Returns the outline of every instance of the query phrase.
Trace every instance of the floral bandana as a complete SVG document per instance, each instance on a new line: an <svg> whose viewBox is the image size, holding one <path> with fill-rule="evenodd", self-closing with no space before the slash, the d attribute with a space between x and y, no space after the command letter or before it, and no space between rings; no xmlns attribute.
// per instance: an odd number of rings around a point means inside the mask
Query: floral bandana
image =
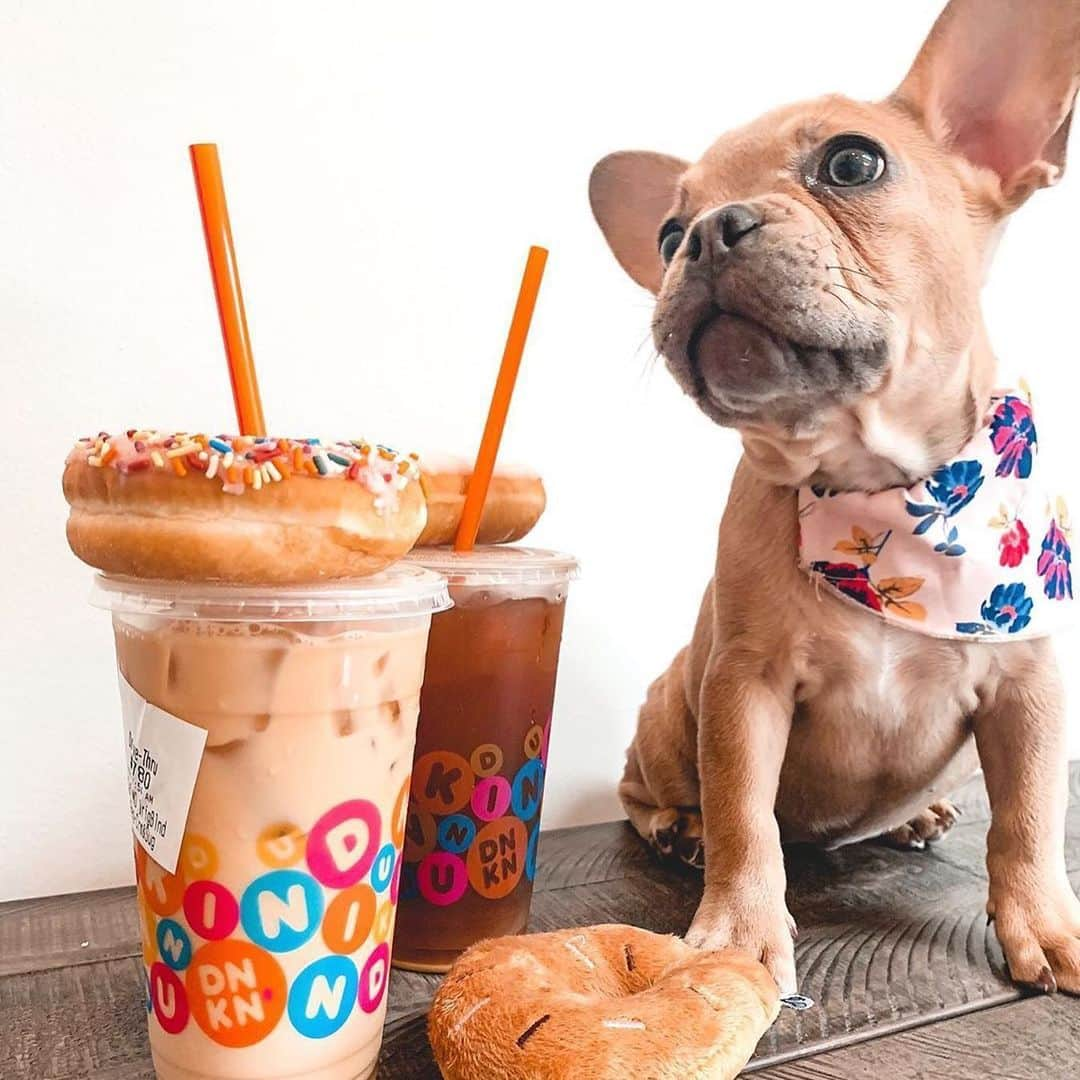
<svg viewBox="0 0 1080 1080"><path fill-rule="evenodd" d="M875 493L831 492L817 487L799 489L800 566L818 582L885 619L932 636L962 640L1011 641L1048 635L1068 623L1073 604L1068 515L1063 499L1052 499L1039 484L1036 429L1027 395L1001 390L992 397L988 422L957 457L908 489L894 488Z"/></svg>

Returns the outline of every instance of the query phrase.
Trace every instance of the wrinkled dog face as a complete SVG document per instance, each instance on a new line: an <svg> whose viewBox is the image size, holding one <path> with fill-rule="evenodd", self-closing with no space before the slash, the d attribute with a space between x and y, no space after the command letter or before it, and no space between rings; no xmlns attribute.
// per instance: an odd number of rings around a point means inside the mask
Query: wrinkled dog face
<svg viewBox="0 0 1080 1080"><path fill-rule="evenodd" d="M760 120L749 129L724 137L678 180L676 199L658 234L658 255L664 270L652 326L657 349L682 387L719 424L771 419L791 427L829 406L878 387L888 365L895 328L890 315L902 305L881 280L896 278L889 270L891 229L877 229L880 251L874 251L874 236L856 238L869 219L884 224L895 212L911 169L856 109L835 103L818 110L801 109Z"/></svg>
<svg viewBox="0 0 1080 1080"><path fill-rule="evenodd" d="M696 164L654 153L621 152L603 159L593 171L589 191L594 213L617 259L634 279L655 293L654 343L678 382L713 421L740 428L749 457L781 483L827 476L843 484L871 488L923 475L969 439L989 396L995 369L981 321L979 293L1000 224L1034 189L1054 183L1061 174L1080 53L1080 4L1030 0L1039 11L1004 0L952 0L896 93L881 103L861 103L837 96L786 107L719 138Z"/></svg>
<svg viewBox="0 0 1080 1080"><path fill-rule="evenodd" d="M831 99L767 116L751 126L722 138L677 180L676 197L657 235L657 258L664 269L653 322L654 342L676 379L711 419L723 424L769 421L786 426L805 425L826 410L877 389L907 344L905 329L916 324L937 343L962 337L977 317L979 265L957 254L973 247L972 238L948 234L968 230L959 185L914 125L884 110ZM931 297L944 288L958 303L950 326L934 325ZM956 216L943 236L941 219ZM931 185L938 191L933 204L927 195Z"/></svg>

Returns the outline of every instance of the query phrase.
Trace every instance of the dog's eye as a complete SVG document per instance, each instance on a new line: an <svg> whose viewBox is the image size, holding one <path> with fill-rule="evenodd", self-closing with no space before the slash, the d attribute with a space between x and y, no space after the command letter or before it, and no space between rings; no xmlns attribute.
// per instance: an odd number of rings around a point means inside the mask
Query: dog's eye
<svg viewBox="0 0 1080 1080"><path fill-rule="evenodd" d="M884 151L869 139L848 137L839 139L826 153L821 166L822 181L834 187L853 187L867 184L881 178L886 166Z"/></svg>
<svg viewBox="0 0 1080 1080"><path fill-rule="evenodd" d="M665 266L670 264L682 242L685 232L683 226L675 220L669 220L663 225L659 237L659 251Z"/></svg>

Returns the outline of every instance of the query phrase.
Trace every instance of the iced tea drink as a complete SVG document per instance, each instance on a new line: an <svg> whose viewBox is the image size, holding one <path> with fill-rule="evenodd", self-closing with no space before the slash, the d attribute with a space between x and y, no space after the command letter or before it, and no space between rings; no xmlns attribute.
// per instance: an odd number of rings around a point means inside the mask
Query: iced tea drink
<svg viewBox="0 0 1080 1080"><path fill-rule="evenodd" d="M398 567L345 587L266 590L100 579L97 598L112 611L132 777L158 781L176 764L152 746L135 746L129 732L145 719L206 732L175 869L158 863L170 836L153 804L136 812L136 861L150 1040L156 1073L163 1080L306 1078L348 1080L373 1074L381 1039L415 729L431 613L447 605L444 582L416 567Z"/></svg>
<svg viewBox="0 0 1080 1080"><path fill-rule="evenodd" d="M420 971L444 972L464 949L482 938L519 933L526 928L535 874L552 711L568 584L576 571L576 562L567 556L526 548L491 547L464 554L432 549L417 551L411 558L448 576L454 608L433 617L408 810L394 961L397 966Z"/></svg>

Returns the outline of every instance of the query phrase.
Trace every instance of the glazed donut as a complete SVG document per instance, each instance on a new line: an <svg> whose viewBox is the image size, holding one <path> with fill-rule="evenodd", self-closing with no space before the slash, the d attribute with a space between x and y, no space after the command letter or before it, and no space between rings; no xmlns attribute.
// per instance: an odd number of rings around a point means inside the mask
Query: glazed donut
<svg viewBox="0 0 1080 1080"><path fill-rule="evenodd" d="M68 456L63 477L63 489L71 508L66 531L71 548L80 559L106 572L144 578L268 584L303 584L371 575L407 552L422 532L427 517L416 458L361 441L345 442L195 435L131 429L114 437L105 433L79 441Z"/></svg>
<svg viewBox="0 0 1080 1080"><path fill-rule="evenodd" d="M453 967L436 994L429 1015L429 1038L444 1080L572 1080L586 1076L590 1080L724 1080L736 1076L779 1011L779 997L775 983L761 963L738 951L699 952L678 938L653 934L630 926L606 925L482 942L468 950Z"/></svg>
<svg viewBox="0 0 1080 1080"><path fill-rule="evenodd" d="M520 540L533 528L545 509L546 497L542 479L534 473L512 467L496 467L487 495L476 541L481 545L514 542ZM437 546L452 543L461 518L472 467L462 460L425 456L421 460L421 481L427 502L428 520L418 542L419 546Z"/></svg>

